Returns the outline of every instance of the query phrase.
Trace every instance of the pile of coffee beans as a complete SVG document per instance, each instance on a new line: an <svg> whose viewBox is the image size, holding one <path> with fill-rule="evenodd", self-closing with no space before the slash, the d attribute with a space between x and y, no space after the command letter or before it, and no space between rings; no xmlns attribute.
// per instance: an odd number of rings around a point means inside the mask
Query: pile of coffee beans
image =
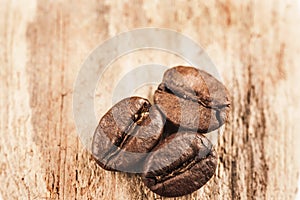
<svg viewBox="0 0 300 200"><path fill-rule="evenodd" d="M92 154L98 164L106 170L141 174L144 184L152 191L162 196L177 197L192 193L202 187L214 175L217 165L217 156L212 144L203 134L217 129L224 124L227 119L230 104L228 91L222 83L206 72L192 67L178 66L168 69L164 74L163 79L154 94L154 106L146 99L139 97L131 97L123 99L112 107L101 119L93 137Z"/></svg>

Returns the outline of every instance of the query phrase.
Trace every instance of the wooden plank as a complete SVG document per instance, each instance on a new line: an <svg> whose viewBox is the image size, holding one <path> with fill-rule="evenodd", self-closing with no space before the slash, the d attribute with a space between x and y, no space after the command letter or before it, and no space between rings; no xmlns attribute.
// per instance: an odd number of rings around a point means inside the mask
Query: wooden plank
<svg viewBox="0 0 300 200"><path fill-rule="evenodd" d="M72 111L72 98L74 82L82 63L92 50L104 41L118 33L136 28L155 27L174 29L190 37L204 47L216 65L232 95L232 112L224 133L219 138L217 148L219 159L217 174L209 183L195 193L178 199L295 199L299 172L299 113L300 109L298 101L300 96L297 90L299 70L296 66L299 62L300 42L297 38L300 32L299 25L299 11L294 1L256 1L220 0L206 2L194 1L185 2L177 1L150 2L92 1L37 1L31 0L24 3L2 0L0 10L0 104L1 115L0 128L2 136L0 140L0 192L5 199L164 199L145 188L138 176L121 173L106 172L97 166L88 152L81 143L76 132ZM181 62L172 56L164 56L157 52L146 51L136 53L140 56L129 56L116 61L115 65L133 66L145 62L155 62L173 64ZM118 72L112 72L112 78L118 77ZM111 102L104 102L105 107ZM97 112L98 117L104 114Z"/></svg>

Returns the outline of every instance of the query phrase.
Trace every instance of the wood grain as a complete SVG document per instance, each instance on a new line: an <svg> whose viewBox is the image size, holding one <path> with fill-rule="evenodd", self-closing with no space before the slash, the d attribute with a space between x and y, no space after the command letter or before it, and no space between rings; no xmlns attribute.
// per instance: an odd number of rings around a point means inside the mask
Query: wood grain
<svg viewBox="0 0 300 200"><path fill-rule="evenodd" d="M95 164L90 154L81 144L76 131L72 113L72 98L74 81L83 61L95 47L116 34L136 28L150 27L169 28L187 35L204 47L216 65L232 95L232 112L224 133L220 136L217 148L219 159L217 173L209 183L195 193L177 199L295 199L299 172L299 129L300 112L298 87L300 42L299 37L300 12L295 1L250 1L228 0L198 1L146 1L86 1L80 0L68 1L15 1L1 0L0 15L0 108L1 112L0 125L1 136L0 143L0 192L4 199L166 199L154 194L143 186L138 176L104 171ZM128 57L128 64L136 63L136 59ZM170 63L161 56L158 61ZM150 55L144 52L145 57Z"/></svg>

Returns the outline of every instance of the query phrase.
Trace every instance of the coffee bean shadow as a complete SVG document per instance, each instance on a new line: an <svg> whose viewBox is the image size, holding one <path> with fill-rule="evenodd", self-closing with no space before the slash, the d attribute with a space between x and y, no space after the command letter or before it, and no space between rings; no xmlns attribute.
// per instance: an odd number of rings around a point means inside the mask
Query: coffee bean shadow
<svg viewBox="0 0 300 200"><path fill-rule="evenodd" d="M141 176L138 174L133 174L122 172L117 172L116 174L115 172L116 179L117 177L118 184L122 185L126 188L126 192L130 193L133 199L138 200L187 200L196 199L197 197L197 191L191 194L179 197L164 197L154 193L151 191L143 184Z"/></svg>

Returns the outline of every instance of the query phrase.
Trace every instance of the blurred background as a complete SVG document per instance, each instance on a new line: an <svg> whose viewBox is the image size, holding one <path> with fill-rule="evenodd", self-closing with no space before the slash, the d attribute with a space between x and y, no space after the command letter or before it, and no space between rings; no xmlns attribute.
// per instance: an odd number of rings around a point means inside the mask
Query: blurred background
<svg viewBox="0 0 300 200"><path fill-rule="evenodd" d="M224 133L220 135L216 146L219 157L216 175L203 187L192 194L175 199L298 199L299 171L299 150L300 110L299 99L300 7L300 3L295 0L254 1L230 0L195 1L100 1L92 0L87 2L82 0L66 1L38 1L34 0L20 1L0 0L0 133L0 181L2 185L0 192L3 199L165 199L153 193L142 184L139 176L122 173L107 172L98 167L79 139L74 120L72 102L74 84L78 73L84 61L96 47L117 34L138 28L153 27L170 29L186 35L202 46L214 63L224 83L232 94L232 108L229 122L224 129ZM95 102L95 115L99 119L110 106L112 101L111 96L115 86L124 74L144 64L154 63L169 66L184 64L183 60L167 52L151 50L143 50L126 55L116 60L109 66L106 76L99 82L94 94L90 94ZM137 88L136 93L146 94L152 87L145 90Z"/></svg>

